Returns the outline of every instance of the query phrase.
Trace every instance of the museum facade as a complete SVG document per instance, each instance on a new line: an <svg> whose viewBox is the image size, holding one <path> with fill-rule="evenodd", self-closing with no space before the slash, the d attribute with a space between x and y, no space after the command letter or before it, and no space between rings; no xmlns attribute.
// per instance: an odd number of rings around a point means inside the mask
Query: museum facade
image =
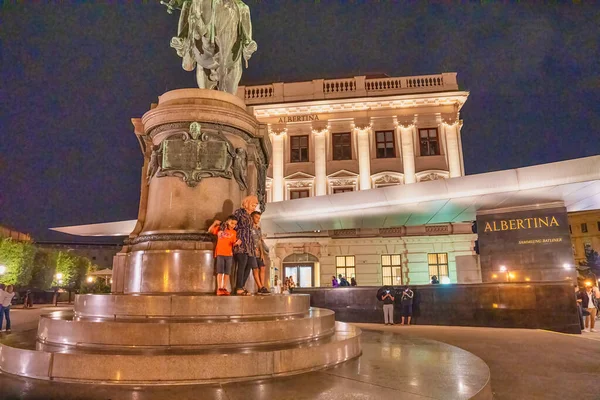
<svg viewBox="0 0 600 400"><path fill-rule="evenodd" d="M375 77L359 76L349 78L240 87L238 93L258 120L267 125L272 145L272 161L267 173L266 193L268 202L290 201L289 208L293 208L296 199L311 198L326 195L338 195L341 202L353 192L378 188L459 177L464 175L460 111L470 93L459 89L455 72L435 75L406 77ZM299 286L330 286L332 275L355 277L359 285L404 284L428 284L431 275L436 275L445 282L481 282L474 246L477 237L472 230L472 220L461 223L428 223L392 226L378 229L343 229L302 231L269 235L267 242L271 249L272 276L293 276Z"/></svg>

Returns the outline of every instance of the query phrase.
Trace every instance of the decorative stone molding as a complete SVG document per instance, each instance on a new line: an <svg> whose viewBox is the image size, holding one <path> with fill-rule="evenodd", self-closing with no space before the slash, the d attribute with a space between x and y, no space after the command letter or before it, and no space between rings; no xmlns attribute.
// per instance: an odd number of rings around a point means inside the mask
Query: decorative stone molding
<svg viewBox="0 0 600 400"><path fill-rule="evenodd" d="M309 195L310 197L314 196L314 187L315 177L311 175L300 172L288 176L284 179L285 181L286 195L285 199L288 200L291 198L290 191L294 189L309 189Z"/></svg>
<svg viewBox="0 0 600 400"><path fill-rule="evenodd" d="M357 236L357 230L355 229L341 229L337 230L334 230L333 233L333 237L353 237Z"/></svg>
<svg viewBox="0 0 600 400"><path fill-rule="evenodd" d="M382 236L404 236L407 230L403 227L393 227L391 228L380 228L378 233Z"/></svg>
<svg viewBox="0 0 600 400"><path fill-rule="evenodd" d="M286 125L274 125L268 124L268 129L269 135L278 136L284 136L287 134L288 130Z"/></svg>
<svg viewBox="0 0 600 400"><path fill-rule="evenodd" d="M376 174L372 175L371 179L372 179L374 189L375 188L396 185L403 183L403 174L391 171L386 171Z"/></svg>
<svg viewBox="0 0 600 400"><path fill-rule="evenodd" d="M313 126L312 133L316 136L322 137L327 135L330 130L330 126L328 125L323 127Z"/></svg>
<svg viewBox="0 0 600 400"><path fill-rule="evenodd" d="M211 242L215 240L215 236L208 233L190 233L186 234L158 234L144 235L138 236L132 239L125 240L125 244L136 244L144 242L165 241L188 241L207 242Z"/></svg>
<svg viewBox="0 0 600 400"><path fill-rule="evenodd" d="M416 119L402 119L394 118L394 126L397 127L404 129L414 128L416 125Z"/></svg>
<svg viewBox="0 0 600 400"><path fill-rule="evenodd" d="M428 234L447 234L451 233L450 226L446 224L447 225L429 225L425 226L425 232Z"/></svg>
<svg viewBox="0 0 600 400"><path fill-rule="evenodd" d="M332 174L327 177L328 183L328 193L333 194L335 188L350 187L355 191L359 190L358 189L359 179L359 175L346 170L341 170Z"/></svg>
<svg viewBox="0 0 600 400"><path fill-rule="evenodd" d="M448 179L449 175L448 171L435 170L433 171L429 170L431 171L426 171L420 172L416 174L417 182L433 181L435 180Z"/></svg>

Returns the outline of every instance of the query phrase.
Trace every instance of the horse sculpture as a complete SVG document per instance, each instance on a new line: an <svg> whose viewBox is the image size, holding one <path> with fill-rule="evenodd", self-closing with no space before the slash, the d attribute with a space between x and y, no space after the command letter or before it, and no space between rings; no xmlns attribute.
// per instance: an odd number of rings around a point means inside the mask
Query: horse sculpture
<svg viewBox="0 0 600 400"><path fill-rule="evenodd" d="M237 92L238 85L242 75L242 59L248 61L257 48L257 44L252 38L252 28L249 8L242 0L172 0L167 3L160 1L166 6L169 13L176 9L181 10L177 36L172 38L171 45L182 59L183 70L190 71L196 70L197 83L200 88L215 89L233 94Z"/></svg>

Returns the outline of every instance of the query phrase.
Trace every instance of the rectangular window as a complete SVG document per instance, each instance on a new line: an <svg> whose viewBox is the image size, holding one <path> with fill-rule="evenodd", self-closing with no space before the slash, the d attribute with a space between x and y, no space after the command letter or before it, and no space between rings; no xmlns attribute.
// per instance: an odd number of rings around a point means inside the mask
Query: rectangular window
<svg viewBox="0 0 600 400"><path fill-rule="evenodd" d="M334 188L333 190L333 194L344 193L348 192L352 192L353 190L353 188L349 187L345 187L341 188Z"/></svg>
<svg viewBox="0 0 600 400"><path fill-rule="evenodd" d="M355 256L336 256L336 277L339 277L340 273L344 277L345 277L349 282L351 278L355 277Z"/></svg>
<svg viewBox="0 0 600 400"><path fill-rule="evenodd" d="M434 275L437 276L438 280L441 280L441 277L449 277L448 264L448 258L447 253L430 253L428 255L429 273L430 277Z"/></svg>
<svg viewBox="0 0 600 400"><path fill-rule="evenodd" d="M294 199L307 198L309 197L309 190L291 190L290 193L290 199Z"/></svg>
<svg viewBox="0 0 600 400"><path fill-rule="evenodd" d="M419 129L420 151L420 156L425 156L440 155L440 150L437 131L437 128L426 128L424 129Z"/></svg>
<svg viewBox="0 0 600 400"><path fill-rule="evenodd" d="M352 160L351 147L351 137L350 133L337 133L332 135L333 160Z"/></svg>
<svg viewBox="0 0 600 400"><path fill-rule="evenodd" d="M309 162L309 151L308 144L309 136L291 136L290 139L291 156L290 158L291 162Z"/></svg>
<svg viewBox="0 0 600 400"><path fill-rule="evenodd" d="M582 223L581 225L581 229L582 233L587 233L588 231L587 223Z"/></svg>
<svg viewBox="0 0 600 400"><path fill-rule="evenodd" d="M394 158L395 156L394 131L376 131L376 154L377 158Z"/></svg>
<svg viewBox="0 0 600 400"><path fill-rule="evenodd" d="M391 255L382 255L381 258L382 271L383 281L383 285L402 285L403 283L401 257L399 254L395 254Z"/></svg>

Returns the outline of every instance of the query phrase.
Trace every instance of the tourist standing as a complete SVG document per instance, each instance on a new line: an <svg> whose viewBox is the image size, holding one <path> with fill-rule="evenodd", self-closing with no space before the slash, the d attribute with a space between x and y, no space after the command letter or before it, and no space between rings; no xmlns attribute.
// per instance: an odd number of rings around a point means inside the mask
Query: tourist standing
<svg viewBox="0 0 600 400"><path fill-rule="evenodd" d="M332 287L336 288L339 287L339 283L336 277L335 276L334 274L332 277Z"/></svg>
<svg viewBox="0 0 600 400"><path fill-rule="evenodd" d="M282 283L280 279L279 281L278 275L276 275L274 276L273 287L273 293L277 294L281 294L282 292Z"/></svg>
<svg viewBox="0 0 600 400"><path fill-rule="evenodd" d="M242 200L242 207L236 210L234 214L238 222L236 227L237 237L241 242L239 245L235 246L233 252L237 267L236 278L236 295L251 295L246 289L245 285L250 273L251 269L256 268L255 247L252 236L252 228L253 224L251 216L251 213L254 212L259 202L256 196L248 196Z"/></svg>
<svg viewBox="0 0 600 400"><path fill-rule="evenodd" d="M11 328L10 311L12 300L15 295L13 285L6 286L6 291L3 291L0 293L1 297L2 311L2 315L6 321L6 333L11 332ZM2 329L2 318L0 318L0 332Z"/></svg>
<svg viewBox="0 0 600 400"><path fill-rule="evenodd" d="M574 285L576 299L576 303L578 311L580 323L581 330L584 331L585 328L583 315L582 304L582 300L580 296L580 289L578 285Z"/></svg>
<svg viewBox="0 0 600 400"><path fill-rule="evenodd" d="M407 286L402 293L401 299L402 313L401 325L405 325L405 317L406 319L406 325L410 325L411 321L412 313L413 306L414 292Z"/></svg>
<svg viewBox="0 0 600 400"><path fill-rule="evenodd" d="M357 286L357 282L355 278L353 277L351 277L351 281L350 284L352 287L356 287Z"/></svg>
<svg viewBox="0 0 600 400"><path fill-rule="evenodd" d="M255 211L251 213L253 225L252 226L252 236L255 248L255 254L256 262L253 266L252 273L258 289L258 293L262 294L266 294L270 293L266 286L265 278L266 274L265 255L265 248L266 246L263 241L261 228L260 227L261 212Z"/></svg>
<svg viewBox="0 0 600 400"><path fill-rule="evenodd" d="M242 243L237 239L237 235L235 230L237 223L237 219L232 215L227 218L223 228L221 228L221 221L215 220L208 231L217 236L217 242L215 250L217 279L217 284L218 288L216 292L216 296L231 295L228 289L233 263L233 247Z"/></svg>
<svg viewBox="0 0 600 400"><path fill-rule="evenodd" d="M393 291L393 287L382 287L379 292L381 301L383 301L384 325L394 325L394 301L395 299Z"/></svg>
<svg viewBox="0 0 600 400"><path fill-rule="evenodd" d="M584 311L585 317L585 327L584 331L591 332L596 332L595 327L596 308L597 300L592 290L591 286L587 286L584 290L581 290L578 297L581 301L582 307Z"/></svg>
<svg viewBox="0 0 600 400"><path fill-rule="evenodd" d="M339 274L339 278L340 286L343 287L350 286L350 285L346 278L341 275L343 274Z"/></svg>
<svg viewBox="0 0 600 400"><path fill-rule="evenodd" d="M296 285L292 276L289 277L288 285L288 289L290 294L293 293L294 288L295 290Z"/></svg>

